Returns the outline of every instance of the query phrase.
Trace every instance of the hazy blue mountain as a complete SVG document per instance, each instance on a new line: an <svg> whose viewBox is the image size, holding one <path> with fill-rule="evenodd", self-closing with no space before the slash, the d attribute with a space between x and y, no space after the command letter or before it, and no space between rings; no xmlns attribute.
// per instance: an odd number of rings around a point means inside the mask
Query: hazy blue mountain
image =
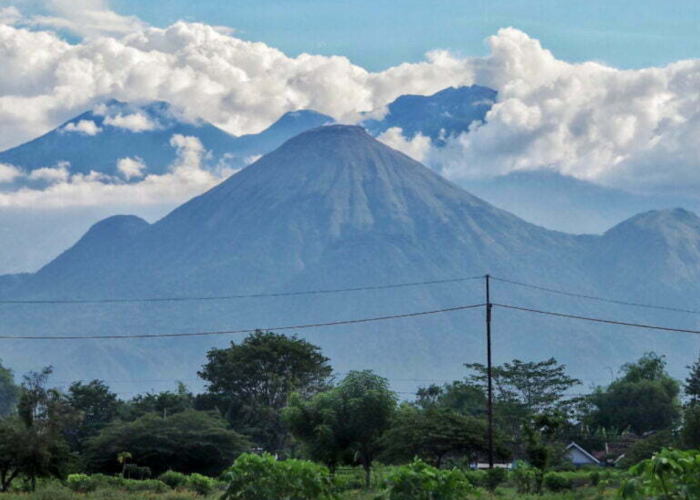
<svg viewBox="0 0 700 500"><path fill-rule="evenodd" d="M533 223L552 229L575 233L603 233L622 220L644 211L682 206L695 210L700 209L700 202L681 197L642 195L632 193L619 189L608 188L546 170L516 172L506 175L487 179L460 181L460 185L474 194Z"/></svg>
<svg viewBox="0 0 700 500"><path fill-rule="evenodd" d="M236 137L203 120L192 121L184 119L178 111L165 102L154 102L144 106L138 106L113 100L103 106L79 115L46 134L29 142L0 153L0 162L31 170L43 167L54 166L60 162L69 162L71 173L87 173L95 171L110 175L117 175L117 160L127 157L141 158L147 166L149 173L160 174L166 171L176 158L176 149L169 144L172 136L177 134L197 137L210 154L209 162L215 164L220 161L232 167L240 167L250 162L251 158L270 152L286 140L303 131L333 120L329 117L311 111L289 112L269 128L258 134ZM81 123L92 123L95 128L92 136L79 127Z"/></svg>
<svg viewBox="0 0 700 500"><path fill-rule="evenodd" d="M614 290L608 287L612 276L624 271L625 255L634 254L640 265L659 254L657 236L663 243L668 269L691 277L700 267L700 257L691 250L700 237L696 216L683 211L657 212L621 224L603 236L574 236L533 225L472 195L422 165L376 141L360 127L332 125L304 132L205 194L191 200L152 225L133 217L111 218L93 227L76 245L34 275L0 280L0 297L18 299L172 297L205 296L330 289L493 274L502 277L594 294L691 306L699 289L693 280L666 283L642 269ZM362 292L173 303L6 305L0 333L12 335L79 335L206 332L336 321L399 314L484 302L483 280L470 281ZM396 389L415 387L414 379L448 379L463 375L462 363L483 360L483 310L473 310L299 332L322 347L340 371L368 367L395 380ZM573 374L592 379L606 366L616 366L651 348L668 355L672 366L685 366L696 356L688 336L628 330L497 308L494 314L495 360L557 358L571 365ZM52 363L63 378L191 380L207 350L241 336L222 335L186 339L28 342L6 341L4 359L17 371ZM494 281L493 294L495 302L587 315L694 327L696 319L555 295ZM145 381L132 390L155 388Z"/></svg>
<svg viewBox="0 0 700 500"><path fill-rule="evenodd" d="M144 106L136 106L112 100L101 107L84 113L39 138L12 149L0 153L0 162L17 166L29 171L66 162L71 173L87 173L94 171L113 176L122 177L117 169L117 162L124 157L139 158L147 165L147 174L163 174L176 160L176 149L169 142L175 134L198 137L209 154L205 161L212 168L225 165L234 168L241 168L260 156L275 149L285 141L306 130L332 122L332 118L313 111L288 112L271 126L260 133L235 137L202 120L193 123L183 119L168 103L157 102ZM4 244L0 248L0 274L35 271L68 248L96 221L125 209L122 207L91 207L93 208L44 210L0 208L0 235ZM174 205L139 208L141 216L153 221L166 214ZM141 126L151 126L152 129L135 132L123 126L136 127L124 118L139 116ZM100 131L92 135L79 131L67 131L87 122L91 123ZM21 186L4 184L2 189L13 190ZM142 177L134 177L123 181L138 182Z"/></svg>
<svg viewBox="0 0 700 500"><path fill-rule="evenodd" d="M436 145L443 145L445 138L467 132L472 123L485 121L486 115L496 100L497 92L486 87L474 85L468 87L448 88L430 96L414 95L407 95L401 96L388 105L387 113L382 120L367 120L361 123L372 134L377 136L388 129L397 126L403 130L403 135L409 139L420 133L431 138Z"/></svg>

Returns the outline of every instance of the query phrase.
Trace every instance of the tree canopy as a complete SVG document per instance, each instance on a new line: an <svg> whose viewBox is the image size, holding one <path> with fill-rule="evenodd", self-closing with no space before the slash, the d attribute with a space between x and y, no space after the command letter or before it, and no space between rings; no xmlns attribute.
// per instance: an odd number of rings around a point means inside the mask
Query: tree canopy
<svg viewBox="0 0 700 500"><path fill-rule="evenodd" d="M217 409L222 412L234 428L251 436L255 443L271 453L282 449L287 439L287 431L280 419L281 410L286 406L290 393L295 392L305 397L311 396L328 387L332 369L327 358L321 354L320 348L302 339L268 332L257 331L239 344L232 343L227 349L212 349L207 356L207 362L199 373L200 377L207 381L209 394L199 400L199 407Z"/></svg>
<svg viewBox="0 0 700 500"><path fill-rule="evenodd" d="M240 434L228 429L225 420L215 413L187 410L164 418L160 415L150 413L131 422L116 421L104 428L100 434L88 440L86 444L86 453L88 460L95 472L120 472L122 468L117 459L119 453L126 452L131 454L132 462L143 467L149 467L155 475L170 469L185 473L198 473L215 476L219 474L235 460L238 455L249 448L249 443Z"/></svg>
<svg viewBox="0 0 700 500"><path fill-rule="evenodd" d="M679 383L669 376L665 369L666 363L664 357L653 353L647 353L636 362L627 364L622 367L622 377L614 381L605 389L599 387L590 398L593 409L589 419L591 425L608 429L629 430L639 435L652 431L657 431L672 428L680 419Z"/></svg>

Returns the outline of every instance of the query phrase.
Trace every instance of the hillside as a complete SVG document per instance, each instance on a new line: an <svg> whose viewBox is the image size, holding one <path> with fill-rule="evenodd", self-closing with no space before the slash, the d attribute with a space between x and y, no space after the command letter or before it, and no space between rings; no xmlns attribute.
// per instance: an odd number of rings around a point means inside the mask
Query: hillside
<svg viewBox="0 0 700 500"><path fill-rule="evenodd" d="M453 278L491 273L502 277L609 296L604 279L621 266L615 260L595 258L613 244L615 231L603 237L571 236L532 225L475 197L410 158L378 142L358 126L326 126L300 134L238 174L151 225L135 218L110 219L94 227L79 243L31 277L5 288L4 297L32 299L88 299L163 296L187 297L316 290ZM483 284L475 281L353 293L171 303L17 306L7 314L2 333L73 335L192 332L302 324L407 313L483 302ZM339 369L372 368L392 378L446 378L460 376L462 363L483 359L483 312L472 310L422 318L310 331L304 335L321 345ZM626 331L498 309L496 359L556 357L573 365L573 373L590 377L598 369L580 358L594 355L598 365L615 365L653 347L681 363L688 351L687 337ZM171 340L57 342L39 354L25 343L12 342L12 357L20 371L29 364L52 363L71 377L192 378L207 348L227 342L226 336ZM564 311L652 321L670 319L654 313L554 296L499 283L493 289L497 301ZM643 225L653 232L667 235L669 252L684 252L700 231L694 215L676 211L661 215L658 223ZM653 299L663 299L668 289L652 275L638 274L635 296L644 299L641 287L654 288ZM630 239L628 252L636 252L641 259L650 250ZM700 269L697 254L684 255L688 269ZM690 296L697 288L689 281L682 292ZM102 354L98 364L91 354L95 348ZM669 243L683 237L686 243ZM688 319L671 318L678 324Z"/></svg>

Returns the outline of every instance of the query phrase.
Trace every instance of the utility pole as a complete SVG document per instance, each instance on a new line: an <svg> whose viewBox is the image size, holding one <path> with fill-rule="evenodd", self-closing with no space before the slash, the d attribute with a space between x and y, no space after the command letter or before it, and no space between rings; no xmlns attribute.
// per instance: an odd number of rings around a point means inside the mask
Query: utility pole
<svg viewBox="0 0 700 500"><path fill-rule="evenodd" d="M490 275L486 273L485 278L486 302L486 324L487 346L487 382L488 400L487 404L488 428L489 469L494 469L494 452L493 419L493 396L492 373L492 345L491 330L492 308L490 293Z"/></svg>

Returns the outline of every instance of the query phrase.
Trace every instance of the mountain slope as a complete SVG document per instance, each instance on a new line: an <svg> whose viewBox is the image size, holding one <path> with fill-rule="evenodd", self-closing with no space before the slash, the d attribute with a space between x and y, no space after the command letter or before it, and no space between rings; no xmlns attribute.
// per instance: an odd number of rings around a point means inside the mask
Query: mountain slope
<svg viewBox="0 0 700 500"><path fill-rule="evenodd" d="M192 297L322 290L479 276L487 272L506 278L586 293L626 298L625 290L606 290L604 278L622 267L613 259L597 258L618 243L615 235L621 231L619 255L634 251L641 256L650 250L631 239L632 249L623 247L630 234L623 225L606 237L568 235L534 226L473 196L408 157L376 141L360 127L332 125L302 133L215 188L185 204L151 226L135 218L110 219L93 228L79 243L33 276L3 281L0 296L16 299L167 297ZM358 292L287 295L184 302L22 305L7 310L0 332L11 335L91 335L158 334L225 331L350 320L433 310L484 302L483 280L467 281ZM483 311L473 310L305 331L304 336L321 346L339 370L370 368L391 378L447 379L463 375L462 363L483 360ZM666 354L680 367L690 349L686 338L594 325L497 308L494 320L496 360L556 358L572 365L573 374L591 377L599 366L616 366L651 348ZM4 356L19 372L38 363L53 364L64 378L103 378L132 377L165 379L192 378L209 347L224 345L232 336L214 335L183 339L54 342L39 352L28 343L12 342ZM652 310L630 310L618 305L549 294L496 281L492 291L495 302L577 314L641 321L678 321ZM686 214L673 212L650 222L632 222L632 233L645 227L666 234L667 248L677 253L691 248L699 227ZM672 292L665 284L638 272L639 301ZM700 269L700 258L690 253L687 269ZM686 282L684 292L692 297L698 286ZM100 352L102 363L87 358L90 352ZM654 294L639 293L654 286Z"/></svg>
<svg viewBox="0 0 700 500"><path fill-rule="evenodd" d="M387 113L382 120L367 120L362 123L373 135L377 136L388 129L394 127L401 128L405 137L410 139L419 133L432 139L433 143L437 145L443 145L445 138L467 132L471 123L484 121L487 113L494 104L497 92L489 88L475 85L468 87L448 88L430 96L412 95L401 96L389 105Z"/></svg>
<svg viewBox="0 0 700 500"><path fill-rule="evenodd" d="M286 140L303 131L333 121L330 117L311 111L303 111L285 114L273 125L258 134L236 137L203 120L192 121L184 119L178 111L165 102L154 102L144 106L138 106L113 100L76 117L37 139L0 153L0 162L30 170L57 165L61 162L69 162L71 173L87 173L94 171L109 175L119 175L117 167L118 160L126 157L139 158L146 164L149 174L163 174L176 159L176 151L169 142L175 134L198 138L211 157L207 160L213 165L220 161L230 167L240 168L250 162L251 158L268 153Z"/></svg>

